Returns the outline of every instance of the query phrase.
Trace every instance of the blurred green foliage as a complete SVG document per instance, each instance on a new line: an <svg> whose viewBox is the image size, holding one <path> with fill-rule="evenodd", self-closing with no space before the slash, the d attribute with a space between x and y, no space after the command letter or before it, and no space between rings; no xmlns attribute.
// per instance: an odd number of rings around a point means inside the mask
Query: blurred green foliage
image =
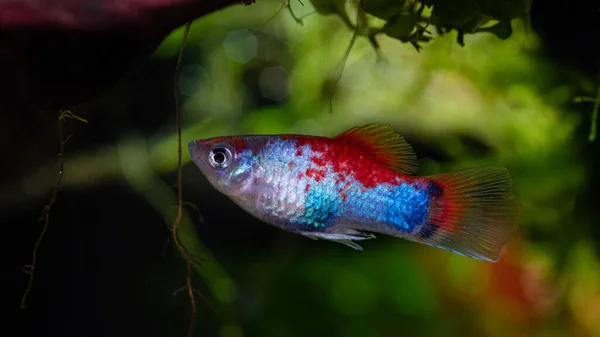
<svg viewBox="0 0 600 337"><path fill-rule="evenodd" d="M366 35L373 36L381 33L403 42L409 42L419 51L420 43L429 41L431 37L427 29L430 25L436 28L439 34L454 31L458 32L457 39L458 44L464 45L464 34L473 34L483 32L489 32L502 39L508 39L512 34L511 20L527 17L531 6L531 0L458 0L452 1L438 0L311 0L312 4L319 13L327 15L333 14L338 16L349 26L358 29ZM358 20L355 26L351 23L349 11L350 7L356 11L360 9L365 27L359 27ZM371 20L373 17L380 20Z"/></svg>
<svg viewBox="0 0 600 337"><path fill-rule="evenodd" d="M590 173L585 171L574 140L576 127L581 123L578 115L564 108L574 95L574 83L566 84L557 80L562 70L538 54L539 42L521 20L512 20L526 13L529 5L525 0L398 1L365 0L362 8L382 30L362 29L364 37L374 35L386 62L379 58L370 39L356 39L333 97L333 113L328 112L329 90L340 74L340 64L355 28L345 0L290 2L278 15L272 16L280 4L263 0L250 7L234 7L198 20L193 24L187 47L202 50L203 57L182 69L184 141L221 135L275 133L300 133L332 136L352 126L373 122L389 123L430 156L420 153L421 176L481 165L501 165L509 168L524 212L521 231L508 246L499 263L489 264L413 243L381 237L364 245L365 251L358 252L328 242L313 242L300 249L294 244L276 244L265 253L234 252L221 258L215 268L221 281L213 281L211 296L221 298L226 314L236 316L220 326L222 337L257 336L355 336L368 337L406 335L440 336L600 336L600 263L592 247L599 239L586 236L585 225L595 221L573 213L575 201ZM176 137L166 125L164 131L145 141L144 161L158 173L176 170ZM156 52L155 58L172 58L177 52L183 31L175 31ZM420 54L398 41L420 43L427 22L439 29L426 35L434 38ZM256 71L258 92L271 103L259 105L242 79L251 71ZM281 233L282 242L306 240ZM497 21L497 26L481 26L491 20ZM217 320L210 313L199 320ZM152 204L167 209L168 202ZM206 223L201 226L219 226L224 224ZM131 172L125 176L138 183ZM455 44L466 40L465 48ZM496 34L471 34L486 31Z"/></svg>

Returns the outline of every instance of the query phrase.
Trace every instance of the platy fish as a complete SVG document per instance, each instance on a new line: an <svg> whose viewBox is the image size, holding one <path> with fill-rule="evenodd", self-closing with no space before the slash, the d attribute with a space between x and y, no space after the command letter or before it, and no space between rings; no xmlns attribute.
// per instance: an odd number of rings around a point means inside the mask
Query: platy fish
<svg viewBox="0 0 600 337"><path fill-rule="evenodd" d="M503 167L480 167L429 176L415 176L418 166L416 154L402 136L389 125L369 124L352 128L332 138L306 135L255 135L220 137L190 141L189 146L192 160L215 189L224 194L243 209L257 218L280 229L315 239L329 240L345 244L355 249L362 250L356 241L375 238L374 232L406 239L451 251L469 257L493 262L498 261L501 250L518 226L517 204L514 197L510 174Z"/></svg>

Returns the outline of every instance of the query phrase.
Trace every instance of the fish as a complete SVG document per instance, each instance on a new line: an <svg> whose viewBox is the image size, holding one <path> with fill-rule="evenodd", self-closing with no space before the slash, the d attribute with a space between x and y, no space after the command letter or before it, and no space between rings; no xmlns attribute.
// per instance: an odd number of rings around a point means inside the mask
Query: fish
<svg viewBox="0 0 600 337"><path fill-rule="evenodd" d="M417 176L418 162L416 154L401 134L388 124L373 123L353 127L333 137L293 134L247 135L215 137L190 141L188 145L192 161L214 188L255 218L288 232L299 234L311 239L334 241L362 251L358 242L376 238L375 234L387 235L443 249L471 258L492 262L498 261L501 251L519 225L519 205L516 200L511 176L506 168L497 166L483 166L427 176Z"/></svg>

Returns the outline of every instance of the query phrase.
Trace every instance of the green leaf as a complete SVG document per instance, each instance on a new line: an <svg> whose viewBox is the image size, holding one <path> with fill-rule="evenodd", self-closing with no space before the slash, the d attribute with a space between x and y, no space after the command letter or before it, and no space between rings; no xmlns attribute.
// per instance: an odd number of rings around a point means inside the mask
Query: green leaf
<svg viewBox="0 0 600 337"><path fill-rule="evenodd" d="M531 7L531 0L485 0L484 5L483 13L501 21L510 20L521 17L527 13L528 13Z"/></svg>
<svg viewBox="0 0 600 337"><path fill-rule="evenodd" d="M505 21L501 21L494 25L490 27L482 28L477 29L477 32L488 32L493 34L497 36L498 38L503 39L508 39L512 34L512 32L511 21L507 20Z"/></svg>
<svg viewBox="0 0 600 337"><path fill-rule="evenodd" d="M474 21L482 14L483 5L481 0L455 0L451 1L445 0L429 0L425 2L429 5L433 5L432 17L434 17L437 25L443 26L458 27Z"/></svg>
<svg viewBox="0 0 600 337"><path fill-rule="evenodd" d="M413 15L401 14L389 19L387 23L383 26L383 32L390 37L398 39L404 42L406 42L413 31L418 19L419 18Z"/></svg>
<svg viewBox="0 0 600 337"><path fill-rule="evenodd" d="M345 14L345 6L346 0L311 0L311 2L315 8L318 13L326 15L329 14Z"/></svg>
<svg viewBox="0 0 600 337"><path fill-rule="evenodd" d="M406 0L363 0L362 9L367 13L377 17L381 19L387 20L396 15L400 14L404 7Z"/></svg>

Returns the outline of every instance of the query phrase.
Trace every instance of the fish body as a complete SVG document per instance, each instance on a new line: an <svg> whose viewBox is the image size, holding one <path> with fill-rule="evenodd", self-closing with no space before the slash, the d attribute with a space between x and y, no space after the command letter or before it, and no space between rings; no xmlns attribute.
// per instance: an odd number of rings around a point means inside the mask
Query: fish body
<svg viewBox="0 0 600 337"><path fill-rule="evenodd" d="M509 174L506 169L499 167L484 167L426 177L415 176L417 165L416 155L400 134L387 125L371 124L353 128L333 138L302 135L260 135L217 137L189 142L192 160L215 188L258 219L284 230L312 238L336 241L357 249L362 248L355 242L376 237L371 233L380 233L423 243L482 260L497 261L502 248L517 226L516 208Z"/></svg>

